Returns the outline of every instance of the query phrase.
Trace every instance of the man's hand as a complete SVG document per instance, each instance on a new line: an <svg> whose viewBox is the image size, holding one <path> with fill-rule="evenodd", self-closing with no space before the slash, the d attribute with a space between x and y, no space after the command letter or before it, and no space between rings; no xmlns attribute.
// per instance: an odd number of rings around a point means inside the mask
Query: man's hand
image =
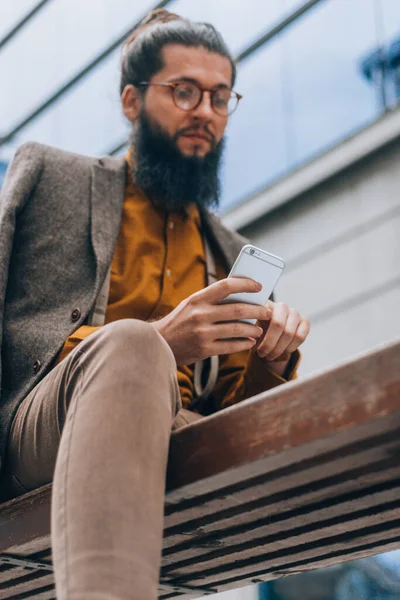
<svg viewBox="0 0 400 600"><path fill-rule="evenodd" d="M292 354L306 339L310 330L310 324L309 320L300 315L299 312L283 303L276 303L268 301L267 306L271 311L271 315L270 319L264 321L260 320L256 323L263 328L263 335L259 339L256 348L258 355L266 360L268 367L281 376L286 368Z"/></svg>
<svg viewBox="0 0 400 600"><path fill-rule="evenodd" d="M180 303L175 310L163 318L150 324L164 337L170 347L178 365L190 364L213 355L220 355L233 353L252 348L264 331L261 326L237 321L239 319L256 319L263 323L273 315L269 307L242 303L218 304L222 300L231 294L243 292L260 292L261 286L256 282L247 278L232 277L221 280L194 294Z"/></svg>

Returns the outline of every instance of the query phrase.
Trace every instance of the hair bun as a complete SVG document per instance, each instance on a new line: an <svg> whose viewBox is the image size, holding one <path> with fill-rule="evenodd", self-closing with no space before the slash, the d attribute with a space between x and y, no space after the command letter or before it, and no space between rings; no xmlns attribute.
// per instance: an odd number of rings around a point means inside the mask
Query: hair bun
<svg viewBox="0 0 400 600"><path fill-rule="evenodd" d="M180 16L165 9L160 8L151 11L140 23L139 28L147 25L154 24L159 22L162 23L166 23L173 20L182 19Z"/></svg>
<svg viewBox="0 0 400 600"><path fill-rule="evenodd" d="M133 30L128 38L124 43L123 48L125 48L143 31L149 27L156 24L161 23L167 23L174 20L184 20L180 16L174 13L170 12L165 9L159 8L161 9L155 9L148 13Z"/></svg>

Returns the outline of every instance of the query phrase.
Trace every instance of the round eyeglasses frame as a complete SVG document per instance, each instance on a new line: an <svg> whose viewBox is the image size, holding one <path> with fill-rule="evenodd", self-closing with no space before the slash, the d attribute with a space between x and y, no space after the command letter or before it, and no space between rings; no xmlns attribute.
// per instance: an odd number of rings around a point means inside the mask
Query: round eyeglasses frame
<svg viewBox="0 0 400 600"><path fill-rule="evenodd" d="M231 97L236 97L236 103L232 110L226 112L220 111L215 107L214 102L215 94L226 88L214 88L212 89L200 87L197 83L182 81L180 82L140 82L138 87L146 87L152 85L156 85L170 88L173 100L175 104L178 108L187 112L194 110L200 105L203 99L204 92L210 92L210 98L211 106L215 113L223 117L229 116L237 109L239 102L243 97L243 96L230 89ZM179 104L179 100L177 99L175 91L177 87L184 85L190 85L197 89L200 93L198 101L194 105L189 108L185 108Z"/></svg>

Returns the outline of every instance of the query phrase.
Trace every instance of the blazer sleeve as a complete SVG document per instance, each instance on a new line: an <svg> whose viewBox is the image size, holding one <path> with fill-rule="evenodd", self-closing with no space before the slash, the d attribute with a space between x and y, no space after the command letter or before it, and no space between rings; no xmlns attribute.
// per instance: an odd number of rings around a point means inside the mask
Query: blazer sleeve
<svg viewBox="0 0 400 600"><path fill-rule="evenodd" d="M0 191L0 353L1 351L3 334L5 297L6 297L8 276L14 236L18 215L23 209L33 193L41 175L43 160L43 150L40 144L29 142L24 144L18 149L12 162L8 169L3 185ZM0 398L2 386L2 367L0 362Z"/></svg>

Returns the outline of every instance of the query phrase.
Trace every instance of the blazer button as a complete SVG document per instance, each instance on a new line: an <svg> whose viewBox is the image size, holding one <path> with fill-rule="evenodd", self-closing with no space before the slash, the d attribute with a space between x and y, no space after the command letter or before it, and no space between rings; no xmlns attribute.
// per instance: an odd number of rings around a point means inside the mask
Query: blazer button
<svg viewBox="0 0 400 600"><path fill-rule="evenodd" d="M79 308L75 308L72 312L71 315L72 322L74 322L78 321L81 315L81 312Z"/></svg>
<svg viewBox="0 0 400 600"><path fill-rule="evenodd" d="M37 374L39 371L42 365L40 360L36 360L33 365L33 370L34 374Z"/></svg>

